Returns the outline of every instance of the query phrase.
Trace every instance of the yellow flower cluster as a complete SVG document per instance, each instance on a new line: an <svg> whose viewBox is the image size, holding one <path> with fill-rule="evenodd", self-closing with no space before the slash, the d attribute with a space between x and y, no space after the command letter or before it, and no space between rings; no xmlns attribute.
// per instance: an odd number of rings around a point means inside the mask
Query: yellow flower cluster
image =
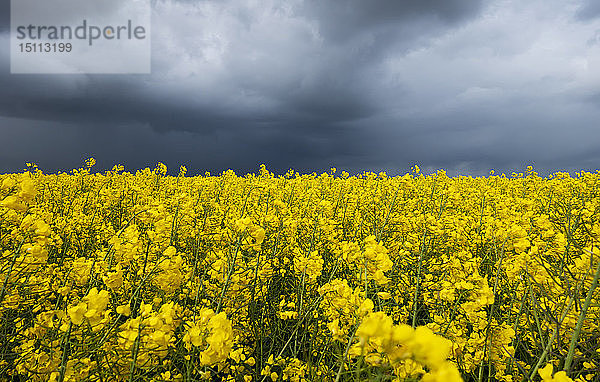
<svg viewBox="0 0 600 382"><path fill-rule="evenodd" d="M231 323L227 318L224 312L217 314L211 309L203 309L200 315L200 323L187 323L188 329L184 335L183 340L187 347L190 348L190 344L196 347L204 348L200 354L200 365L214 365L227 359L232 348L234 340Z"/></svg>
<svg viewBox="0 0 600 382"><path fill-rule="evenodd" d="M17 177L18 181L12 177L6 177L2 182L0 189L5 192L9 190L9 194L0 201L0 205L10 210L21 212L27 210L27 203L32 201L37 192L34 182L29 173L24 173ZM10 192L14 190L14 192Z"/></svg>
<svg viewBox="0 0 600 382"><path fill-rule="evenodd" d="M100 329L99 325L108 322L108 318L106 314L106 309L109 302L109 293L105 290L99 291L94 286L90 291L83 299L83 301L75 305L68 308L67 311L72 323L76 325L81 325L85 319L89 324L92 330L96 331Z"/></svg>
<svg viewBox="0 0 600 382"><path fill-rule="evenodd" d="M595 379L600 366L600 193L600 173L556 173L543 179L530 167L523 173L482 177L448 177L443 170L426 176L417 166L407 175L327 173L273 175L262 165L257 173L240 176L230 170L218 175L190 176L182 165L177 176L169 176L165 164L128 174L121 165L103 173L91 171L96 162L89 158L84 167L67 173L45 174L32 164L20 174L0 174L0 381L293 381L504 381L530 380L583 382Z"/></svg>
<svg viewBox="0 0 600 382"><path fill-rule="evenodd" d="M547 364L544 368L538 370L538 372L543 382L573 382L573 380L567 376L565 371L559 371L553 374L553 367L551 364Z"/></svg>
<svg viewBox="0 0 600 382"><path fill-rule="evenodd" d="M322 272L324 262L322 257L318 253L318 251L314 251L306 256L302 254L295 254L293 262L294 262L294 269L297 276L305 280L310 283L314 283L321 274Z"/></svg>
<svg viewBox="0 0 600 382"><path fill-rule="evenodd" d="M358 271L358 278L364 282L366 276L366 280L373 280L379 285L385 285L390 280L383 274L392 268L393 264L388 255L388 250L376 240L375 236L371 235L364 239L363 244L364 248L362 251L359 244L352 242L342 242L339 249L344 260L353 268Z"/></svg>
<svg viewBox="0 0 600 382"><path fill-rule="evenodd" d="M119 327L118 342L120 350L124 352L129 352L138 347L136 362L139 362L142 367L148 367L154 365L167 356L169 347L173 347L175 341L174 332L181 322L177 318L177 313L180 308L172 302L162 305L157 313L151 304L141 304L139 315L135 318L130 318Z"/></svg>
<svg viewBox="0 0 600 382"><path fill-rule="evenodd" d="M261 375L267 377L272 381L276 381L280 379L284 381L297 382L305 382L307 375L307 364L296 358L275 357L270 355L266 362L266 366L261 370Z"/></svg>
<svg viewBox="0 0 600 382"><path fill-rule="evenodd" d="M463 381L455 365L447 361L450 354L451 341L436 335L426 327L418 327L416 330L406 324L394 325L392 319L383 312L374 312L365 317L358 328L356 333L360 340L349 350L352 356L363 356L368 363L375 366L380 365L385 362L389 362L394 369L395 374L401 377L413 377L417 375L423 375L422 381ZM431 371L427 372L423 367L427 367Z"/></svg>
<svg viewBox="0 0 600 382"><path fill-rule="evenodd" d="M163 253L163 257L162 261L158 266L160 271L154 280L158 287L167 294L173 293L179 289L184 277L184 273L182 268L183 262L183 258L180 256L176 256L176 249L170 245Z"/></svg>
<svg viewBox="0 0 600 382"><path fill-rule="evenodd" d="M352 289L346 280L336 279L331 282L319 287L319 292L323 297L320 303L320 306L324 316L330 321L327 326L335 339L342 340L349 334L350 327L355 324L357 320L363 317L372 311L374 305L372 299L361 297L360 288Z"/></svg>

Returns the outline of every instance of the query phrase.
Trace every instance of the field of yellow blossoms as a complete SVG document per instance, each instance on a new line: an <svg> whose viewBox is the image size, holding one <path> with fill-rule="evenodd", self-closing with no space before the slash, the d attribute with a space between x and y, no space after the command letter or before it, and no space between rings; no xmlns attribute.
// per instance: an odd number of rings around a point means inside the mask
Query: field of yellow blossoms
<svg viewBox="0 0 600 382"><path fill-rule="evenodd" d="M368 173L354 176L344 173L274 175L261 166L259 173L240 176L229 170L218 176L187 176L183 166L178 176L168 176L164 164L132 174L117 166L105 173L93 172L93 158L83 168L48 176L31 164L22 174L0 174L0 381L438 381L600 381L600 297L597 286L600 270L600 173L558 173L542 178L529 167L525 173L482 177L448 177L443 170L424 177L416 166L405 176Z"/></svg>

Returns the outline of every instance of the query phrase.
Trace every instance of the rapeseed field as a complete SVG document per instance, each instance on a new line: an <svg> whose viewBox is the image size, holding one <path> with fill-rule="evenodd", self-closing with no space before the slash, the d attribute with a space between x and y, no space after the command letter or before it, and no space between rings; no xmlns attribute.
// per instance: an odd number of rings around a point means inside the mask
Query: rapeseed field
<svg viewBox="0 0 600 382"><path fill-rule="evenodd" d="M93 158L84 167L67 173L45 174L32 164L21 174L0 174L0 380L9 381L439 381L598 381L600 362L600 302L597 286L600 270L600 173L558 173L542 178L530 167L525 173L479 177L448 177L444 171L424 176L416 165L409 175L389 177L384 173L339 173L273 175L263 165L258 173L241 176L229 170L217 176L187 176L183 166L177 176L168 176L165 164L131 174L118 165L104 173L92 171Z"/></svg>

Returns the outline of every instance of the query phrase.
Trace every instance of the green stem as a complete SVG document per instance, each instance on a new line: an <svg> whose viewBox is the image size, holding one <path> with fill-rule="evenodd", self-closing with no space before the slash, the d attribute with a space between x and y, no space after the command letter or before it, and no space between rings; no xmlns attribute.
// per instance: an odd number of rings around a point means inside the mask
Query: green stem
<svg viewBox="0 0 600 382"><path fill-rule="evenodd" d="M23 239L18 247L15 251L13 256L11 260L11 264L7 274L6 275L0 293L0 303L3 301L7 288L10 276L13 270L15 263L25 239Z"/></svg>
<svg viewBox="0 0 600 382"><path fill-rule="evenodd" d="M417 301L420 289L421 274L422 262L425 249L426 228L424 227L422 242L422 247L419 256L418 268L417 277L417 282L415 290L414 300L413 305L412 328L414 329L416 326L416 319L418 307Z"/></svg>
<svg viewBox="0 0 600 382"><path fill-rule="evenodd" d="M349 350L354 339L358 327L357 327L350 338L348 342L343 356L340 362L340 366L339 366L335 381L335 382L339 382L343 368L343 366L345 362L349 352Z"/></svg>
<svg viewBox="0 0 600 382"><path fill-rule="evenodd" d="M137 358L139 351L141 338L142 328L142 319L140 315L139 320L140 320L138 328L138 335L134 344L134 346L132 350L132 361L130 367L130 375L129 382L132 382L134 378L135 373L135 369Z"/></svg>
<svg viewBox="0 0 600 382"><path fill-rule="evenodd" d="M68 355L68 343L69 341L73 323L70 323L66 334L64 338L63 339L62 350L63 350L60 368L58 380L58 382L63 382L64 380L66 370L66 366Z"/></svg>
<svg viewBox="0 0 600 382"><path fill-rule="evenodd" d="M597 285L600 274L600 260L596 267L596 271L585 301L579 316L575 329L571 338L570 344L565 363L563 370L568 374L569 374L574 355L575 347L578 340L585 317L587 310L589 307L592 299L593 293ZM589 253L593 256L593 253Z"/></svg>
<svg viewBox="0 0 600 382"><path fill-rule="evenodd" d="M530 381L536 374L538 370L544 362L547 356L554 341L558 335L559 330L563 322L571 308L575 298L574 296L579 293L579 285L574 294L570 296L567 306L563 312L557 325L544 350L537 363L531 371L528 377L526 374L523 381ZM585 275L582 279L582 283L585 279Z"/></svg>

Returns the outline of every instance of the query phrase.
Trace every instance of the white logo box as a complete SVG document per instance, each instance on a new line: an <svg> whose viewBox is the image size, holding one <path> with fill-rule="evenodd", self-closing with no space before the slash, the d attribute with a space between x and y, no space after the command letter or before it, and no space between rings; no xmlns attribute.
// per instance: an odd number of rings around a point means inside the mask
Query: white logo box
<svg viewBox="0 0 600 382"><path fill-rule="evenodd" d="M151 9L150 0L11 0L11 73L17 74L22 73L65 74L82 73L111 74L149 74L151 69Z"/></svg>

